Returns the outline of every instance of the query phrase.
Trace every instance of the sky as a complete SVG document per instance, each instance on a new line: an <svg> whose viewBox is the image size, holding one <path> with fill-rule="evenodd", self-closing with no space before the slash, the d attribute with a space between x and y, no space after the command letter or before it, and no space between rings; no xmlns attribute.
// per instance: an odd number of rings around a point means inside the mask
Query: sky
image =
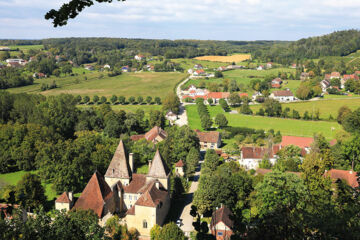
<svg viewBox="0 0 360 240"><path fill-rule="evenodd" d="M0 0L0 39L34 39L68 37L105 37L128 38L173 39L229 40L297 40L305 37L323 35L335 31L349 29L358 29L360 22L360 0L203 0L199 1L189 0L128 0L124 2L98 3L80 13L76 19L71 19L66 26L54 28L50 21L44 19L45 13L52 8L56 9L69 0Z"/></svg>

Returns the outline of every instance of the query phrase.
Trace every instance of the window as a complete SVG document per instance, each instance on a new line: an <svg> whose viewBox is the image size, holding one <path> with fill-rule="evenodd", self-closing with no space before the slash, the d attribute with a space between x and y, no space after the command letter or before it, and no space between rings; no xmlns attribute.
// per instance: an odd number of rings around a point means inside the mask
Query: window
<svg viewBox="0 0 360 240"><path fill-rule="evenodd" d="M218 232L217 235L219 236L223 236L223 232Z"/></svg>
<svg viewBox="0 0 360 240"><path fill-rule="evenodd" d="M147 228L147 221L145 220L143 220L143 228Z"/></svg>
<svg viewBox="0 0 360 240"><path fill-rule="evenodd" d="M129 196L129 200L132 200L132 196L130 194Z"/></svg>
<svg viewBox="0 0 360 240"><path fill-rule="evenodd" d="M137 196L136 197L135 195L134 200L137 200Z"/></svg>
<svg viewBox="0 0 360 240"><path fill-rule="evenodd" d="M125 194L124 194L124 198L125 200L127 195Z"/></svg>

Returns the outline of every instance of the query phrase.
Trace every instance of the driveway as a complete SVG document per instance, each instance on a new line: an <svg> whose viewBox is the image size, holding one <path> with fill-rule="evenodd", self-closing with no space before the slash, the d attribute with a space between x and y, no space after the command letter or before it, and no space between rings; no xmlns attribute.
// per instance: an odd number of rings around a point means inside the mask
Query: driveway
<svg viewBox="0 0 360 240"><path fill-rule="evenodd" d="M186 204L181 214L180 219L181 219L183 224L181 228L184 232L186 236L190 237L190 232L194 231L194 229L192 225L193 222L193 218L190 214L191 207L195 191L197 190L199 182L200 175L201 163L196 170L195 176L188 193L185 200Z"/></svg>

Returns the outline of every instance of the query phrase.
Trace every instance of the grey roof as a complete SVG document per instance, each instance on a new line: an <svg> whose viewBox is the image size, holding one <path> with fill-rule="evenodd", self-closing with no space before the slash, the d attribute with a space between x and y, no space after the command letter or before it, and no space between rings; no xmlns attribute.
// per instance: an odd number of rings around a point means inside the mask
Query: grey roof
<svg viewBox="0 0 360 240"><path fill-rule="evenodd" d="M159 150L157 150L152 162L152 163L147 176L157 178L167 178L170 172L169 168L163 160L159 152Z"/></svg>
<svg viewBox="0 0 360 240"><path fill-rule="evenodd" d="M130 178L131 174L131 172L129 169L128 161L127 158L127 154L122 140L121 140L117 148L110 164L106 172L105 177L120 178Z"/></svg>

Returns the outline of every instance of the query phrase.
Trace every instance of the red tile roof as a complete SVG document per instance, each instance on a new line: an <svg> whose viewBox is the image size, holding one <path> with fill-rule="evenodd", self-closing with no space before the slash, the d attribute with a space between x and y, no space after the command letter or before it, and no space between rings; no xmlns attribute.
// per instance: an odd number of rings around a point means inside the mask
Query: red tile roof
<svg viewBox="0 0 360 240"><path fill-rule="evenodd" d="M359 80L359 78L357 74L352 74L348 75L344 75L343 78L345 81L350 79Z"/></svg>
<svg viewBox="0 0 360 240"><path fill-rule="evenodd" d="M71 203L71 200L69 199L68 192L65 192L57 198L55 202L60 203Z"/></svg>
<svg viewBox="0 0 360 240"><path fill-rule="evenodd" d="M106 172L105 177L118 178L125 178L129 179L131 175L131 171L128 169L130 169L128 165L127 154L122 140L121 140L117 148L108 168Z"/></svg>
<svg viewBox="0 0 360 240"><path fill-rule="evenodd" d="M336 181L338 179L345 180L349 186L353 187L354 188L359 186L358 182L357 181L357 173L353 171L344 170L332 169L325 173L325 176L327 176Z"/></svg>
<svg viewBox="0 0 360 240"><path fill-rule="evenodd" d="M137 141L146 137L145 136L144 134L142 135L134 135L130 136L130 139L133 141Z"/></svg>
<svg viewBox="0 0 360 240"><path fill-rule="evenodd" d="M233 220L231 220L232 213L227 207L223 206L215 211L212 215L211 223L210 224L210 228L213 229L216 225L217 223L222 222L228 227L231 228L233 227Z"/></svg>
<svg viewBox="0 0 360 240"><path fill-rule="evenodd" d="M140 174L134 174L136 173L132 174L132 178L129 184L129 185L123 186L124 192L129 193L142 193L144 192L147 185L146 182L146 175Z"/></svg>
<svg viewBox="0 0 360 240"><path fill-rule="evenodd" d="M93 175L85 188L78 199L75 204L74 209L81 209L86 210L90 209L94 211L100 219L102 217L104 205L106 201L112 197L113 193L108 185L105 181L103 176L98 172L96 171Z"/></svg>
<svg viewBox="0 0 360 240"><path fill-rule="evenodd" d="M239 93L239 96L242 97L248 97L248 93Z"/></svg>
<svg viewBox="0 0 360 240"><path fill-rule="evenodd" d="M213 143L217 143L220 137L220 133L216 131L204 132L202 132L198 130L196 130L196 132L200 141L200 142Z"/></svg>
<svg viewBox="0 0 360 240"><path fill-rule="evenodd" d="M166 197L168 196L168 192L165 190L161 190L164 188L163 187L160 182L152 181L154 182L151 182L148 188L145 193L142 194L140 198L136 201L135 205L142 206L152 207L156 207L158 204L163 203L166 201ZM156 186L157 183L159 186L159 190Z"/></svg>
<svg viewBox="0 0 360 240"><path fill-rule="evenodd" d="M271 86L273 88L281 88L281 85L278 83L272 83Z"/></svg>
<svg viewBox="0 0 360 240"><path fill-rule="evenodd" d="M250 147L242 147L241 152L242 150L242 157L245 159L262 159L267 153L269 158L273 158L275 154L279 151L279 146L277 145L275 145L272 150L273 151L269 151L269 149L264 147L254 147L256 146Z"/></svg>
<svg viewBox="0 0 360 240"><path fill-rule="evenodd" d="M145 138L149 141L153 141L158 137L163 138L161 139L165 139L167 137L167 133L161 128L157 126L154 126L151 130L146 133L145 134Z"/></svg>
<svg viewBox="0 0 360 240"><path fill-rule="evenodd" d="M5 218L13 219L12 218L12 210L15 209L19 208L19 205L5 204L1 204L0 202L0 213L2 212L4 214Z"/></svg>
<svg viewBox="0 0 360 240"><path fill-rule="evenodd" d="M184 167L184 164L182 160L179 160L175 165L175 167Z"/></svg>
<svg viewBox="0 0 360 240"><path fill-rule="evenodd" d="M331 75L331 77L336 78L340 78L341 76L339 72L332 72Z"/></svg>
<svg viewBox="0 0 360 240"><path fill-rule="evenodd" d="M310 137L306 137L288 136L282 136L282 141L280 145L283 147L290 145L294 145L299 147L302 148L309 148L313 142L314 140L314 139Z"/></svg>
<svg viewBox="0 0 360 240"><path fill-rule="evenodd" d="M223 98L225 99L229 98L230 94L229 92L209 92L207 95L208 98L219 99Z"/></svg>

